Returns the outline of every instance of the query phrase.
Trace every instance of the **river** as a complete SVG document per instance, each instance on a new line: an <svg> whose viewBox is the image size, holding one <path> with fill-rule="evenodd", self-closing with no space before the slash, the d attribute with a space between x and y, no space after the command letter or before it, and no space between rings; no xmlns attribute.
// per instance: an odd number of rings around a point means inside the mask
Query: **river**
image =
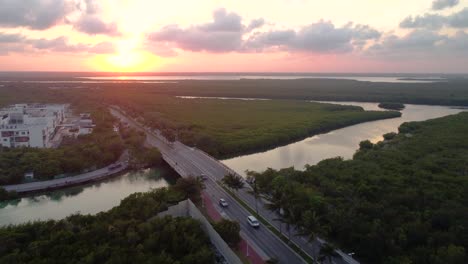
<svg viewBox="0 0 468 264"><path fill-rule="evenodd" d="M7 202L0 202L0 225L17 224L35 220L60 219L75 213L88 214L95 214L102 211L106 211L118 205L122 199L135 192L145 192L153 188L158 188L170 185L166 179L173 179L173 172L169 168L163 167L156 169L147 169L135 172L127 172L101 182L82 186L68 188L43 194L38 194Z"/></svg>
<svg viewBox="0 0 468 264"><path fill-rule="evenodd" d="M306 164L315 164L321 160L332 157L341 156L347 159L351 158L358 147L360 141L370 139L373 143L382 140L382 135L389 132L396 131L400 124L409 121L420 121L458 113L464 110L442 106L406 105L401 118L374 121L360 124L307 138L301 141L260 153L242 156L222 161L227 165L241 174L245 174L245 170L263 171L269 167L277 169L293 166L301 170ZM147 191L153 188L168 186L168 179L174 179L174 172L166 167L155 169L149 169L137 172L127 173L98 183L56 191L45 194L40 194L12 201L0 203L0 225L16 224L34 220L60 219L74 213L93 214L110 209L119 204L122 199L133 193ZM357 105L367 110L380 110L376 103L336 102L340 104Z"/></svg>
<svg viewBox="0 0 468 264"><path fill-rule="evenodd" d="M223 160L222 162L240 174L245 176L245 170L258 171L263 171L268 168L279 169L293 166L297 169L303 169L306 164L313 165L324 159L340 156L346 159L350 159L358 148L360 142L364 140L368 139L374 143L383 140L382 135L389 132L397 132L399 126L405 122L426 120L458 113L465 110L442 106L414 105L407 104L400 118L381 120L358 124L307 138L301 141L260 153L236 157L231 159ZM376 103L346 102L327 102L340 104L361 106L366 110L381 110Z"/></svg>

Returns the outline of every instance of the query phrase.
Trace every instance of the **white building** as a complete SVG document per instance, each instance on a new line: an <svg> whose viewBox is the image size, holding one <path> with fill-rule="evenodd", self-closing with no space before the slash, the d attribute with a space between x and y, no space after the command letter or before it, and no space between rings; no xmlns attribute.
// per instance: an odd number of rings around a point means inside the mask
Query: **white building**
<svg viewBox="0 0 468 264"><path fill-rule="evenodd" d="M92 133L93 129L96 126L92 123L94 122L90 119L82 119L84 118L80 119L78 123L79 127L79 135L86 135Z"/></svg>
<svg viewBox="0 0 468 264"><path fill-rule="evenodd" d="M16 104L5 108L0 109L0 145L4 147L21 147L19 146L46 148L51 147L51 140L57 131L58 127L65 120L65 113L69 106L62 104Z"/></svg>

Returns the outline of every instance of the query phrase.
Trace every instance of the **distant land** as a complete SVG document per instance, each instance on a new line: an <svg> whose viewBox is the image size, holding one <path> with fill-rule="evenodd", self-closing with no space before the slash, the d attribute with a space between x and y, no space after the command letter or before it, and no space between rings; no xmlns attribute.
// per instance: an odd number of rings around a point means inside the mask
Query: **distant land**
<svg viewBox="0 0 468 264"><path fill-rule="evenodd" d="M49 72L27 71L4 71L0 73L0 81L17 81L21 80L36 81L46 80L50 81L57 80L79 80L84 77L109 77L105 79L114 79L119 80L119 77L160 77L168 80L172 79L179 80L183 79L214 80L232 80L245 78L260 79L290 79L313 78L346 79L367 81L414 82L422 82L459 79L468 79L468 74L462 74L426 73L355 73L328 73L298 72ZM160 78L155 78L151 80L157 80Z"/></svg>

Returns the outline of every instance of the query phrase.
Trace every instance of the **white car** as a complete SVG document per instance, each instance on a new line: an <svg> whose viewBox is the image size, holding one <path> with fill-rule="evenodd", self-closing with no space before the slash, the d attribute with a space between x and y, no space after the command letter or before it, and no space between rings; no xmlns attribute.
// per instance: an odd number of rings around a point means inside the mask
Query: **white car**
<svg viewBox="0 0 468 264"><path fill-rule="evenodd" d="M249 225L255 228L258 228L260 226L259 221L253 216L251 215L247 217L247 222L248 220Z"/></svg>
<svg viewBox="0 0 468 264"><path fill-rule="evenodd" d="M220 206L225 207L229 206L228 205L227 201L225 199L221 198L219 201Z"/></svg>

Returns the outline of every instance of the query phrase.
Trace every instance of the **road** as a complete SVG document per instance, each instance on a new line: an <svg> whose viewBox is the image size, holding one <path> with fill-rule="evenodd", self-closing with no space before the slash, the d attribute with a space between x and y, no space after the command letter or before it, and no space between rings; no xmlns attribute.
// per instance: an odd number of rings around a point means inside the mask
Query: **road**
<svg viewBox="0 0 468 264"><path fill-rule="evenodd" d="M165 161L178 172L182 177L190 175L198 176L204 174L209 178L205 183L206 187L206 191L211 197L214 202L221 198L225 198L230 205L228 209L222 211L228 217L241 223L241 233L245 235L247 240L253 242L254 247L270 257L275 257L279 259L281 263L300 263L304 261L291 249L287 246L275 235L265 227L255 230L248 226L246 218L250 213L240 205L217 184L227 173L235 173L235 172L214 158L202 151L195 148L189 147L179 142L169 143L157 132L143 127L131 119L128 118L118 111L111 109L112 114L120 118L133 127L144 130L147 135L147 144L158 148L161 152ZM291 240L311 257L317 256L320 249L320 245L324 243L322 239L317 239L311 243L307 238L295 235L295 231L291 231ZM266 209L263 205L263 201L258 200L258 211L260 215L279 230L280 223L274 219L279 218L274 213ZM341 264L360 264L358 262L340 250L336 250L340 257L333 258L332 263ZM237 195L252 208L255 208L255 199L252 195L248 193L249 188L245 188L238 191ZM218 209L222 210L219 206Z"/></svg>
<svg viewBox="0 0 468 264"><path fill-rule="evenodd" d="M44 181L33 182L21 184L13 185L9 185L1 186L7 191L15 191L18 193L24 193L44 191L53 189L57 189L80 184L87 183L87 182L101 180L112 175L120 172L125 170L128 166L128 153L129 152L125 151L117 162L103 168L86 173L81 174L76 176L67 177L56 179ZM120 166L113 169L111 168L116 165Z"/></svg>

